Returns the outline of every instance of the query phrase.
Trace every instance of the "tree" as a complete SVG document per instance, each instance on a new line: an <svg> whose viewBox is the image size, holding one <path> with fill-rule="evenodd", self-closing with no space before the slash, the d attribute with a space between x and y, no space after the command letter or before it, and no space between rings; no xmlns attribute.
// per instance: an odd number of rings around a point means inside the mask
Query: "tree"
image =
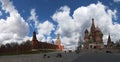
<svg viewBox="0 0 120 62"><path fill-rule="evenodd" d="M12 42L11 44L10 42L10 44L12 48L16 48L20 45L16 42Z"/></svg>
<svg viewBox="0 0 120 62"><path fill-rule="evenodd" d="M32 44L30 40L27 40L24 45L29 46L33 45Z"/></svg>
<svg viewBox="0 0 120 62"><path fill-rule="evenodd" d="M2 43L1 48L5 48L5 44L4 46Z"/></svg>
<svg viewBox="0 0 120 62"><path fill-rule="evenodd" d="M6 48L11 48L11 47L10 43L6 43L5 47L6 45Z"/></svg>

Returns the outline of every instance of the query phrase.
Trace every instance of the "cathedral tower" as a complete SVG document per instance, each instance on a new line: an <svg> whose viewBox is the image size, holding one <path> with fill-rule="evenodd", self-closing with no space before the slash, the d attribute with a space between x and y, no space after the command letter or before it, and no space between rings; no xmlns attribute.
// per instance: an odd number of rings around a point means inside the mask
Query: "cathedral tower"
<svg viewBox="0 0 120 62"><path fill-rule="evenodd" d="M89 49L90 48L91 49L104 48L103 39L102 40L103 34L98 26L96 27L95 28L94 19L92 17L92 23L90 33L89 33L87 29L85 30L84 43L84 48Z"/></svg>
<svg viewBox="0 0 120 62"><path fill-rule="evenodd" d="M107 44L108 42L108 44L111 43L111 38L109 33Z"/></svg>
<svg viewBox="0 0 120 62"><path fill-rule="evenodd" d="M97 26L95 30L95 41L99 43L103 43L102 36L103 38L103 34L98 26Z"/></svg>
<svg viewBox="0 0 120 62"><path fill-rule="evenodd" d="M95 30L94 19L92 17L92 23L90 35L92 38L94 42L95 40Z"/></svg>
<svg viewBox="0 0 120 62"><path fill-rule="evenodd" d="M110 34L109 34L107 42L107 48L112 48L114 44L111 40Z"/></svg>
<svg viewBox="0 0 120 62"><path fill-rule="evenodd" d="M88 42L89 38L89 33L87 29L85 30L85 34L84 38L85 42Z"/></svg>

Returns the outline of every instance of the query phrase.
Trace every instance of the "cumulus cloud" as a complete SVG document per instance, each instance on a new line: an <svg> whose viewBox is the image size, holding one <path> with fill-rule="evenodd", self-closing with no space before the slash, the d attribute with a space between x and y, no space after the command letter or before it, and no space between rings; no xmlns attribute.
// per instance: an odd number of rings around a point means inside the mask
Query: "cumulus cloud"
<svg viewBox="0 0 120 62"><path fill-rule="evenodd" d="M36 10L35 9L31 9L31 13L30 11L31 16L28 18L28 21L32 21L31 20L35 22L35 28L38 24L38 17L36 13Z"/></svg>
<svg viewBox="0 0 120 62"><path fill-rule="evenodd" d="M103 37L105 44L108 36L108 33L112 34L111 35L112 40L114 41L120 38L117 37L120 37L120 33L119 30L120 32L119 26L120 28L120 24L116 23L117 22L112 22L113 17L115 20L116 16L117 11L116 10L112 10L107 7L100 2L96 3L98 4L94 4L94 3L87 6L82 6L78 8L73 11L73 15L71 17L70 14L70 8L68 6L64 6L62 7L54 13L52 17L54 21L56 21L58 24L58 29L55 31L58 32L63 36L61 38L62 42L66 47L71 48L71 45L74 50L75 44L76 46L78 40L78 36L81 36L82 38L84 37L84 33L85 29L86 29L90 30L91 24L91 19L94 18L95 20L95 26L99 26L104 35Z"/></svg>
<svg viewBox="0 0 120 62"><path fill-rule="evenodd" d="M11 2L8 0L0 0L2 4L2 7L1 7L4 12L5 10L5 12L10 14L11 15L6 18L8 19L0 19L0 26L1 24L0 29L0 36L1 34L0 39L0 43L4 43L17 42L18 40L18 42L22 40L27 34L29 29L28 25L23 18L23 17L20 16L20 15L13 5L12 2Z"/></svg>
<svg viewBox="0 0 120 62"><path fill-rule="evenodd" d="M43 23L39 23L38 20L39 22L38 17L36 13L36 10L35 9L31 9L31 13L30 11L31 15L28 19L30 22L31 20L35 22L35 28L37 28L37 33L38 31L37 37L39 41L50 41L51 39L50 35L51 33L54 29L54 25L50 22L49 21L49 20L44 21ZM46 39L46 37L47 37L47 38Z"/></svg>
<svg viewBox="0 0 120 62"><path fill-rule="evenodd" d="M32 40L32 37L26 36L23 38L23 41L30 40Z"/></svg>
<svg viewBox="0 0 120 62"><path fill-rule="evenodd" d="M54 25L50 22L48 20L44 22L39 24L38 27L38 32L41 34L46 35L50 35L51 31L54 30Z"/></svg>
<svg viewBox="0 0 120 62"><path fill-rule="evenodd" d="M120 0L114 0L114 2L120 2Z"/></svg>
<svg viewBox="0 0 120 62"><path fill-rule="evenodd" d="M105 44L109 33L111 34L112 41L116 41L120 36L120 24L116 23L118 22L113 22L112 19L115 19L116 21L117 17L116 15L117 11L116 10L112 10L107 7L100 2L99 2L96 4L93 3L87 6L82 6L74 10L72 15L70 17L70 12L71 12L69 7L67 6L60 7L53 15L52 18L54 21L58 23L57 28L55 34L58 33L62 34L61 35L61 40L63 45L68 48L75 49L74 47L77 45L78 40L79 36L84 37L84 30L87 29L90 31L91 23L91 19L94 18L95 20L95 26L99 26L104 35L103 37ZM20 15L13 5L9 0L0 0L2 4L2 10L6 12L4 13L9 13L9 16L7 16L7 19L0 19L0 43L5 43L14 42L18 41L19 42L22 40L32 39L32 37L30 37L26 36L28 32L29 28L28 24L25 21ZM30 16L28 19L28 21L32 21L35 22L35 29L36 27L38 34L37 32L37 37L39 41L51 41L52 39L53 38L49 35L51 34L54 29L55 31L55 25L51 22L48 20L44 21L43 23L39 23L38 17L35 9L31 9ZM2 13L0 10L1 13L0 13L2 17ZM54 41L57 39L53 39Z"/></svg>
<svg viewBox="0 0 120 62"><path fill-rule="evenodd" d="M48 38L51 38L49 37L52 31L54 30L54 25L50 22L48 20L42 23L39 23L39 25L37 26L37 29L38 29L38 39L42 40L42 41L47 41ZM47 36L47 39L45 39L45 36ZM42 35L42 36L41 35ZM44 37L43 37L44 36ZM42 37L42 38L41 38Z"/></svg>

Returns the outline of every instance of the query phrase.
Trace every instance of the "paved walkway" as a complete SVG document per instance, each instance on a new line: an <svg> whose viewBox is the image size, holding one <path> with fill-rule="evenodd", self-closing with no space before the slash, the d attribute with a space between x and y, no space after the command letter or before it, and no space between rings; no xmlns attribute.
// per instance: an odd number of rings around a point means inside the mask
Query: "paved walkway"
<svg viewBox="0 0 120 62"><path fill-rule="evenodd" d="M84 54L80 56L76 59L71 62L120 62L120 54L114 53L116 54L112 53L87 53L85 54Z"/></svg>
<svg viewBox="0 0 120 62"><path fill-rule="evenodd" d="M50 56L50 58L43 58L44 54L40 53L42 54L33 54L25 55L21 55L7 56L0 56L0 62L70 62L77 58L78 56L80 56L75 53L66 53L66 54L63 52L53 52L51 53L46 53L47 56ZM63 54L62 55L61 59L60 57L56 57L56 55L59 53Z"/></svg>
<svg viewBox="0 0 120 62"><path fill-rule="evenodd" d="M120 62L120 54L116 54L106 53L94 53L96 52L88 53L81 53L77 54L75 53L71 53L57 52L54 52L50 53L46 53L47 56L51 56L48 58L44 58L43 56L45 55L43 53L39 54L33 54L25 55L21 55L7 56L0 56L0 62ZM56 57L56 55L59 53L63 54L62 55L61 59L60 57Z"/></svg>

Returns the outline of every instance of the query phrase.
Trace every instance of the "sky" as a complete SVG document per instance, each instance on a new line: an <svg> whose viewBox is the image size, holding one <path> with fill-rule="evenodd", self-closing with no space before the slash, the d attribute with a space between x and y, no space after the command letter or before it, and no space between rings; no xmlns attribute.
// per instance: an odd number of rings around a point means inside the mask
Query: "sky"
<svg viewBox="0 0 120 62"><path fill-rule="evenodd" d="M94 18L95 26L98 26L104 34L103 37L104 44L106 44L109 33L113 42L115 42L120 39L120 16L120 0L0 0L0 44L4 44L12 42L16 42L20 43L26 40L32 40L32 35L34 30L35 31L37 32L37 39L42 42L46 42L51 43L51 42L56 40L56 34L59 33L61 38L61 42L65 47L66 48L75 49L75 48L77 45L79 37L83 40L84 36L84 32L86 28L87 29L90 31L91 23L91 19Z"/></svg>

